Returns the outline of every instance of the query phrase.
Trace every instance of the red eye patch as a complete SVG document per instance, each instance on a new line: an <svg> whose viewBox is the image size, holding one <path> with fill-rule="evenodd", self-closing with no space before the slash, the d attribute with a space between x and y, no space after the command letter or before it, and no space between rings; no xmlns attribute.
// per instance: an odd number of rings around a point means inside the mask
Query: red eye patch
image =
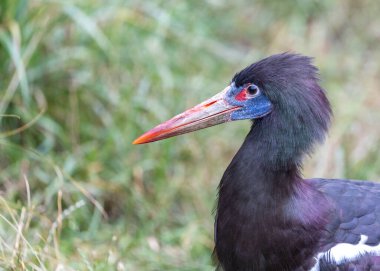
<svg viewBox="0 0 380 271"><path fill-rule="evenodd" d="M236 95L235 98L238 101L244 101L248 99L247 94L247 88L244 88L241 92Z"/></svg>

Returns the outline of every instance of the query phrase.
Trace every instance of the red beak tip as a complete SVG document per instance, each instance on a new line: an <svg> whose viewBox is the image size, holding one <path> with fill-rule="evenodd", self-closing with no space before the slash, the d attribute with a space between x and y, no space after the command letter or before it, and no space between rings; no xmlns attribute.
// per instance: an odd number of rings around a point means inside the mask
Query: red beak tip
<svg viewBox="0 0 380 271"><path fill-rule="evenodd" d="M155 140L155 139L157 135L154 133L152 133L152 130L149 131L140 136L131 143L134 145L136 145L149 143L157 140Z"/></svg>
<svg viewBox="0 0 380 271"><path fill-rule="evenodd" d="M146 143L143 138L140 137L142 136L139 137L132 142L133 145L137 145Z"/></svg>

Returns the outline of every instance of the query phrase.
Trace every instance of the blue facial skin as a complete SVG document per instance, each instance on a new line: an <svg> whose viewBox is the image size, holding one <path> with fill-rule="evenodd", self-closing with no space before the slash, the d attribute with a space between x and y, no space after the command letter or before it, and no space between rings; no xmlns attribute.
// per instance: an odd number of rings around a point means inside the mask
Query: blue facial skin
<svg viewBox="0 0 380 271"><path fill-rule="evenodd" d="M262 117L268 114L272 111L272 105L268 98L264 95L260 89L259 90L260 92L253 98L242 101L236 100L235 96L243 90L247 86L236 87L234 82L232 83L230 88L226 94L225 100L228 104L237 106L241 106L241 108L231 113L231 120L255 119Z"/></svg>

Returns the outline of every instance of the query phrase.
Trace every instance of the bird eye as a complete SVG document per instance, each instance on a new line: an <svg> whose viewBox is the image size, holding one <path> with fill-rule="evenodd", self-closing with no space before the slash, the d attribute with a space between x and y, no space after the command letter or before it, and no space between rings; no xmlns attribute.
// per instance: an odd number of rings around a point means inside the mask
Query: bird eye
<svg viewBox="0 0 380 271"><path fill-rule="evenodd" d="M235 96L235 99L238 101L245 101L249 99L251 99L257 96L260 92L259 88L255 85L252 84L246 87L239 93Z"/></svg>
<svg viewBox="0 0 380 271"><path fill-rule="evenodd" d="M251 96L256 96L259 92L259 88L255 85L249 85L247 88L247 93Z"/></svg>

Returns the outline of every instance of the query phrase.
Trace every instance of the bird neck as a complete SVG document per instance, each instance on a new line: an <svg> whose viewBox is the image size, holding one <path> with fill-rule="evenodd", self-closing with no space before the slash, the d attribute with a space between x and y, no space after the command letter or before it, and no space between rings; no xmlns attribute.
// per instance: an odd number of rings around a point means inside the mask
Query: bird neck
<svg viewBox="0 0 380 271"><path fill-rule="evenodd" d="M220 189L225 188L235 194L235 200L240 193L244 194L248 193L253 196L259 196L259 198L266 198L269 200L273 197L282 197L286 198L292 195L297 187L302 186L302 179L299 173L299 168L302 154L297 151L292 152L285 146L293 143L284 141L292 141L294 137L284 137L280 140L276 139L276 135L272 133L265 133L272 129L268 129L258 121L253 127L247 136L243 144L229 165L223 177L220 185Z"/></svg>
<svg viewBox="0 0 380 271"><path fill-rule="evenodd" d="M296 110L292 112L278 106L277 110L268 115L263 118L255 120L253 125L242 146L237 153L223 176L220 186L220 196L222 196L223 186L228 185L228 190L234 192L237 199L239 193L246 195L248 191L252 196L269 200L275 197L277 202L282 198L284 199L292 197L300 191L304 194L308 194L304 191L313 189L306 184L301 177L300 170L304 155L311 151L315 142L321 141L324 137L328 122L320 121L322 113L314 112L311 114L302 114L303 110L299 112ZM321 111L327 113L330 111L326 109Z"/></svg>
<svg viewBox="0 0 380 271"><path fill-rule="evenodd" d="M303 152L298 148L293 154L288 148L283 148L283 144L292 144L291 138L274 141L273 137L265 131L253 128L223 175L219 188L219 195L216 220L216 253L221 264L227 270L293 270L299 267L306 258L311 262L315 252L314 248L320 237L326 221L327 209L323 195L307 182L300 177L299 168ZM254 127L264 128L259 122ZM289 263L285 268L283 263ZM306 252L301 256L300 251Z"/></svg>
<svg viewBox="0 0 380 271"><path fill-rule="evenodd" d="M319 129L308 122L306 125L304 121L297 119L291 115L287 116L286 112L279 113L273 112L265 118L256 120L246 138L243 147L249 146L250 151L246 151L246 155L250 156L252 161L261 163L265 170L272 172L276 172L280 171L285 172L290 170L297 171L302 164L302 160L305 154L311 151L314 144L318 139L314 138L317 133L313 131Z"/></svg>

